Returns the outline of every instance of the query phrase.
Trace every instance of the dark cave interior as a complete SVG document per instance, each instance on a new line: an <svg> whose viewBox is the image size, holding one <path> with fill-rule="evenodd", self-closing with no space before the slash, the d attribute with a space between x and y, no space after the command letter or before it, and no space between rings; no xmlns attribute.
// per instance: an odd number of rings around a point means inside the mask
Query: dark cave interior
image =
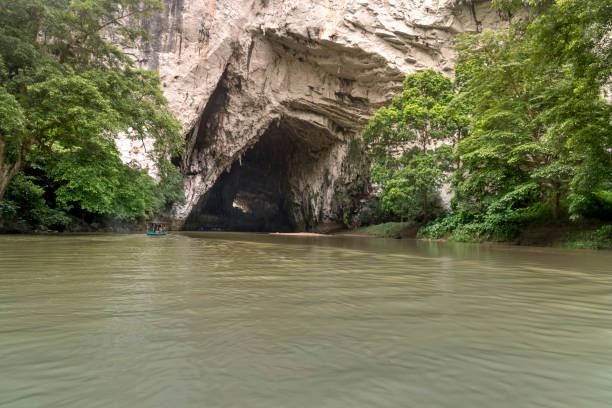
<svg viewBox="0 0 612 408"><path fill-rule="evenodd" d="M195 230L218 230L256 232L293 232L303 228L294 221L291 215L300 201L290 186L291 174L313 168L321 152L329 148L334 141L328 133L306 122L286 119L272 125L250 150L243 155L242 159L234 162L229 172L224 172L218 179L214 186L205 194L186 221L184 229Z"/></svg>

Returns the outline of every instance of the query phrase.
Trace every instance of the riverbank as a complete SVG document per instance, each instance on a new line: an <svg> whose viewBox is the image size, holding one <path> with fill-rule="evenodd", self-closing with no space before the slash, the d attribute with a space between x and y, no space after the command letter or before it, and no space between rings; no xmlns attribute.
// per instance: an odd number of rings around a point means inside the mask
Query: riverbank
<svg viewBox="0 0 612 408"><path fill-rule="evenodd" d="M444 234L437 237L425 236L421 233L423 225L412 222L391 222L363 227L337 233L337 235L353 235L392 238L409 238L436 241L448 241L529 246L554 247L582 249L601 249L612 250L612 224L591 221L593 222L572 223L540 224L529 225L520 230L514 239L508 240L495 240L487 236L477 236Z"/></svg>
<svg viewBox="0 0 612 408"><path fill-rule="evenodd" d="M514 239L508 240L496 240L488 236L471 236L464 234L444 234L437 236L428 236L423 233L424 225L411 221L405 222L390 222L351 229L337 230L319 233L313 232L305 232L287 233L273 232L269 235L289 237L324 237L389 238L400 239L404 238L431 241L443 241L545 247L553 247L579 249L612 250L612 224L606 224L599 222L567 223L529 225L520 230ZM108 221L99 223L76 222L61 231L45 228L28 228L21 225L1 225L0 234L33 234L76 233L141 233L146 231L146 224L140 222Z"/></svg>
<svg viewBox="0 0 612 408"><path fill-rule="evenodd" d="M100 220L89 222L77 218L73 218L70 223L60 228L49 227L44 225L32 225L28 223L11 221L7 222L0 222L0 234L35 234L58 233L130 233L146 232L147 224L143 222L114 220Z"/></svg>

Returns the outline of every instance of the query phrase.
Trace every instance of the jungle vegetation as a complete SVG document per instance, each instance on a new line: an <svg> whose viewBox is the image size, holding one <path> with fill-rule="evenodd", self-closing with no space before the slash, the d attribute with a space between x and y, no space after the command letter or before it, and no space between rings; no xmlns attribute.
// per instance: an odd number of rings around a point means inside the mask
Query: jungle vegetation
<svg viewBox="0 0 612 408"><path fill-rule="evenodd" d="M163 8L159 0L0 0L0 221L23 229L43 227L60 229L76 219L112 219L131 220L162 211L182 198L181 177L169 160L182 151L181 126L168 109L160 87L158 73L137 68L134 62L124 51L148 36L140 23L143 17ZM122 163L114 140L119 134L134 139L152 139L154 147L149 154L159 167L159 182L154 181L145 171Z"/></svg>
<svg viewBox="0 0 612 408"><path fill-rule="evenodd" d="M454 47L458 54L453 82L431 70L409 75L404 82L402 93L394 98L390 106L381 108L370 121L364 132L372 163L372 179L380 185L380 207L389 217L418 220L427 225L418 232L421 237L466 240L511 240L527 225L578 222L593 219L609 223L612 219L612 13L612 2L604 0L498 0L492 4L510 19L508 28L459 36ZM439 203L440 186L446 182L453 195L450 210L444 215ZM612 227L605 225L594 234L612 246Z"/></svg>

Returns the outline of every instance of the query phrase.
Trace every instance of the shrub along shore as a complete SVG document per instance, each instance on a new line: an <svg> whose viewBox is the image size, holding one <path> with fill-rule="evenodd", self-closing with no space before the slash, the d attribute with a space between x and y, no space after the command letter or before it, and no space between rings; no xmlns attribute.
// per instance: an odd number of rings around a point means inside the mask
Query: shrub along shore
<svg viewBox="0 0 612 408"><path fill-rule="evenodd" d="M517 232L512 239L505 239L497 240L482 231L480 225L466 226L461 223L459 228L448 228L446 219L444 218L437 222L421 227L410 222L391 222L364 227L339 233L338 235L355 235L388 238L414 238L424 240L439 240L453 242L484 243L495 244L559 247L577 249L591 249L595 250L602 249L612 250L612 225L594 222L578 223L541 224L534 223L526 226Z"/></svg>

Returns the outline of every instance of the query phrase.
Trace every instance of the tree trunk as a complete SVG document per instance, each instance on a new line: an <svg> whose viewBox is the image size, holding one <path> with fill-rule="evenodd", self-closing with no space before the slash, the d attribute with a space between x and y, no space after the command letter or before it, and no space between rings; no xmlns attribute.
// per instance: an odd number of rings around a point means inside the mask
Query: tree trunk
<svg viewBox="0 0 612 408"><path fill-rule="evenodd" d="M553 218L555 221L559 219L559 210L560 192L556 190L553 194L553 203L552 212Z"/></svg>
<svg viewBox="0 0 612 408"><path fill-rule="evenodd" d="M9 182L10 182L8 175L8 171L7 167L4 163L0 163L0 199L1 201L3 197Z"/></svg>
<svg viewBox="0 0 612 408"><path fill-rule="evenodd" d="M10 165L4 163L0 163L0 199L1 201L10 182L16 174L19 169L18 164Z"/></svg>
<svg viewBox="0 0 612 408"><path fill-rule="evenodd" d="M424 214L424 222L426 222L428 218L428 196L426 188L424 191L424 200L423 204Z"/></svg>
<svg viewBox="0 0 612 408"><path fill-rule="evenodd" d="M20 169L23 158L20 154L15 163L11 164L6 163L4 155L5 151L5 144L1 138L0 141L0 199L1 201L10 182L14 177Z"/></svg>

